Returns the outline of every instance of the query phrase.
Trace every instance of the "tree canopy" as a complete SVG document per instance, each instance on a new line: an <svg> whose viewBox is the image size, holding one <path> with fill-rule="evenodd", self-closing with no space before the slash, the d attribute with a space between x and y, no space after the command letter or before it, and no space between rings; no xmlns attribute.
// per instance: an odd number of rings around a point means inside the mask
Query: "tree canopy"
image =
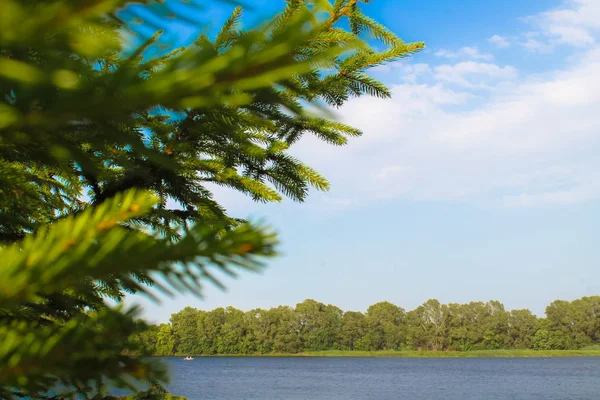
<svg viewBox="0 0 600 400"><path fill-rule="evenodd" d="M272 20L249 30L239 29L242 9L237 7L216 35L200 34L188 47L164 48L159 31L134 48L137 21L123 21L122 10L135 5L145 5L146 25L169 18L175 2L111 0L3 0L0 7L0 259L0 398L41 398L54 389L60 399L77 394L98 398L109 397L111 387L136 389L141 381L164 382L166 377L160 365L123 352L151 350L144 341L127 341L138 332L154 332L153 348L165 353L174 351L173 331L186 324L186 319L146 331L144 324L136 320L139 310L107 305L106 299L121 301L127 293L142 292L154 297L157 290L171 294L186 292L201 294L201 282L208 280L220 285L210 271L217 269L233 275L239 270L258 270L276 251L277 239L269 229L232 216L214 199L208 185L220 185L246 194L257 201L305 200L310 188L327 191L329 184L316 170L290 155L289 148L308 133L331 145L342 145L360 131L322 115L327 106L340 107L349 97L365 95L389 97L389 90L367 74L369 68L407 56L424 47L422 43L406 43L360 10L365 0L290 0ZM224 349L249 345L235 340L246 325L246 316L230 309L203 319L205 343L211 348ZM314 343L323 343L339 325L342 312L333 310L335 315L318 322ZM277 351L291 351L301 345L290 324L277 333L284 339ZM257 335L272 335L267 326L258 326ZM306 308L307 322L314 309Z"/></svg>
<svg viewBox="0 0 600 400"><path fill-rule="evenodd" d="M255 309L244 312L233 307L219 308L209 311L188 307L172 315L169 323L151 326L145 331L132 336L129 340L140 344L149 352L156 355L193 354L256 354L309 352L329 350L358 350L363 351L406 350L456 351L511 349L557 350L577 349L600 344L600 295L575 300L571 302L558 300L551 303L546 309L546 318L538 318L528 309L506 310L499 301L441 304L437 299L431 299L410 312L389 302L381 302L371 305L366 312L344 311L335 306L308 299L292 307L281 306L269 309ZM170 344L162 348L162 342Z"/></svg>

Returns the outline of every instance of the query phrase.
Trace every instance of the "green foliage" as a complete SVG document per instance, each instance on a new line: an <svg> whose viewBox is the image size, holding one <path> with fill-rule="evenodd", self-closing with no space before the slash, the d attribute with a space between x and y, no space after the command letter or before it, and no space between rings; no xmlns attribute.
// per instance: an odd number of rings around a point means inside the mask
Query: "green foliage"
<svg viewBox="0 0 600 400"><path fill-rule="evenodd" d="M160 354L166 355L170 355L174 353L176 340L173 334L173 329L171 325L165 324L161 324L158 329L156 333L156 352Z"/></svg>
<svg viewBox="0 0 600 400"><path fill-rule="evenodd" d="M51 166L43 193L29 186L32 197L28 203L11 204L11 212L29 220L11 224L14 231L5 240L17 239L40 223L52 222L57 213L67 213L81 206L81 190L87 191L92 204L98 204L117 193L132 187L151 189L161 198L159 207L137 221L170 236L178 236L191 223L235 222L213 198L206 186L207 182L241 191L262 202L281 201L281 194L302 202L311 187L326 191L328 182L314 170L288 154L288 148L307 132L337 146L361 132L352 127L307 113L303 105L308 101L340 105L350 97L366 94L389 98L389 90L363 73L367 68L408 55L424 46L420 43L406 44L372 20L360 26L388 39L386 49L377 53L356 36L337 26L346 18L364 18L355 1L342 2L334 6L325 2L288 2L286 9L263 28L247 31L239 30L241 11L238 7L214 40L202 34L193 45L155 58L146 58L147 48L159 39L156 35L127 57L117 32L127 27L101 18L123 2L103 1L96 6L77 8L60 1L39 3L8 0L2 4L3 54L8 57L0 70L0 89L7 98L0 106L4 159L44 168ZM44 197L59 190L69 191L53 198L53 212L35 216L48 208ZM17 166L18 179L31 186L31 172ZM324 7L331 17L320 23L311 18ZM27 18L29 24L23 24L23 15L39 15L45 18ZM36 151L17 152L17 148L30 148ZM172 115L184 115L174 121Z"/></svg>
<svg viewBox="0 0 600 400"><path fill-rule="evenodd" d="M520 310L512 310L509 315L508 342L513 347L519 349L532 348L532 339L539 328L539 319L529 311L525 309Z"/></svg>
<svg viewBox="0 0 600 400"><path fill-rule="evenodd" d="M566 326L553 325L550 319L539 319L527 309L506 311L501 303L496 301L444 305L433 299L407 313L401 308L388 302L380 302L369 307L366 313L351 311L344 312L336 307L308 299L293 308L282 306L268 310L252 310L245 312L229 307L206 312L189 307L171 316L172 328L168 335L177 342L165 352L157 346L154 355L193 354L215 355L272 354L319 354L336 350L372 354L387 354L391 351L419 350L426 352L467 351L471 352L507 349L560 350L581 348L563 330L567 328L577 333L583 342L600 344L593 331L588 335L585 330L591 321L573 325L565 319ZM589 315L595 322L599 317L594 310L598 297L586 297L570 302L559 302L580 315ZM210 336L206 334L208 324L205 319L211 315ZM171 325L162 324L159 329L169 329ZM151 332L158 332L157 327L151 327ZM191 342L191 337L195 337L196 342ZM557 302L549 306L550 311Z"/></svg>
<svg viewBox="0 0 600 400"><path fill-rule="evenodd" d="M522 358L557 357L577 357L581 356L600 357L600 349L560 350L508 349L503 350L483 350L461 351L442 351L444 352L425 350L403 350L399 351L393 350L374 351L352 350L332 350L313 352L305 352L293 354L280 354L276 353L265 355L271 357L374 357L397 358L513 358L518 357Z"/></svg>
<svg viewBox="0 0 600 400"><path fill-rule="evenodd" d="M310 351L314 351L332 349L338 340L338 332L341 326L342 318L342 311L337 307L323 304L311 299L308 299L303 302L298 304L295 309L296 314L299 321L299 334L302 340L303 348Z"/></svg>
<svg viewBox="0 0 600 400"><path fill-rule="evenodd" d="M137 321L138 310L106 305L107 298L119 302L129 293L200 294L205 280L221 286L211 271L218 270L230 275L262 269L265 260L275 254L277 239L268 229L230 216L212 196L209 185L225 186L263 202L281 201L284 196L303 202L311 188L327 191L329 184L317 171L290 155L289 148L308 133L330 144L341 145L361 131L308 110L341 105L352 96L370 95L389 98L389 90L366 74L369 68L410 55L423 47L422 43L408 44L362 13L358 0L287 2L282 12L259 28L240 30L242 10L237 7L214 38L202 34L186 48L172 49L157 34L140 39L139 33L166 19L172 11L162 1L138 0L65 1L5 0L0 2L0 258L0 398L39 397L58 387L68 388L58 398L80 395L97 398L111 397L107 387L135 389L148 380L154 387L131 398L169 398L160 386L167 379L160 365L131 354L190 352L195 353L285 351L328 348L337 342L343 313L334 307L308 307L300 324L294 310L258 311L269 323L228 308L204 312L191 310L156 328ZM146 5L147 20L124 22L119 16L123 9L135 13L134 3ZM372 37L382 42L384 49L376 52L369 44Z"/></svg>
<svg viewBox="0 0 600 400"><path fill-rule="evenodd" d="M591 346L586 346L581 349L581 350L600 351L600 345L595 345Z"/></svg>
<svg viewBox="0 0 600 400"><path fill-rule="evenodd" d="M551 331L560 332L561 336L559 342L562 343L561 348L579 348L598 343L600 340L600 296L590 296L575 300L571 302L557 300L550 304L546 309L546 315L545 328Z"/></svg>
<svg viewBox="0 0 600 400"><path fill-rule="evenodd" d="M157 345L158 334L160 329L159 326L153 325L148 326L142 321L136 321L139 325L136 333L130 336L129 341L126 347L127 351L136 351L142 354L151 354L158 348Z"/></svg>
<svg viewBox="0 0 600 400"><path fill-rule="evenodd" d="M98 386L104 380L116 387L132 387L124 377L139 379L165 379L161 369L141 360L120 355L128 338L141 327L133 321L138 311L105 308L102 298L123 289L150 293L138 277L144 276L143 283L157 287L166 292L198 292L201 280L211 265L223 266L227 264L253 270L261 266L252 256L267 256L273 254L273 236L250 225L241 225L227 232L215 227L197 225L182 239L176 242L128 227L126 222L146 212L157 202L149 193L130 190L78 215L65 218L48 228L44 227L20 242L0 248L0 255L4 261L0 274L0 291L2 298L0 337L1 383L9 388L18 387L27 393L44 392L60 382L84 392L92 390L90 383L96 380ZM175 342L165 341L158 335L157 348L166 349Z"/></svg>
<svg viewBox="0 0 600 400"><path fill-rule="evenodd" d="M348 311L343 314L340 335L340 346L342 349L355 350L368 350L371 346L364 344L367 331L367 323L364 314L359 312Z"/></svg>
<svg viewBox="0 0 600 400"><path fill-rule="evenodd" d="M176 336L170 339L169 351L163 354L170 354L174 349L174 343L177 342L179 352L191 354L199 352L198 343L197 325L199 321L199 311L196 310L190 307L186 307L184 310L172 316L170 321ZM169 332L169 337L173 333Z"/></svg>
<svg viewBox="0 0 600 400"><path fill-rule="evenodd" d="M367 311L366 316L368 331L370 336L369 341L370 345L368 350L399 350L405 342L406 331L405 316L405 311L401 308L388 302L381 302L370 306Z"/></svg>

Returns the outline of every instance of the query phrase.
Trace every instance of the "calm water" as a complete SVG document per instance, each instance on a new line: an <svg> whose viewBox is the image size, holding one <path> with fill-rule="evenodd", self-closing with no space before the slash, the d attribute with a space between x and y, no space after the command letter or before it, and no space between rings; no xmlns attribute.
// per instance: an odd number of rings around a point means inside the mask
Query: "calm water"
<svg viewBox="0 0 600 400"><path fill-rule="evenodd" d="M172 370L172 382L169 388L172 393L185 396L191 400L228 399L337 400L367 399L388 400L394 399L462 400L538 399L543 400L600 400L600 357L582 357L578 358L494 359L412 359L390 358L197 358L191 362L178 358L166 359Z"/></svg>

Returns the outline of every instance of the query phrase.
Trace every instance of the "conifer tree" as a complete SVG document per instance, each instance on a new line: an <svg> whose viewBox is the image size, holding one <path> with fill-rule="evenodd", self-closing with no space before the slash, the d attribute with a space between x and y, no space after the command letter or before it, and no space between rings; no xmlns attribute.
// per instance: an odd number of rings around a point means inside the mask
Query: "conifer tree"
<svg viewBox="0 0 600 400"><path fill-rule="evenodd" d="M190 46L160 52L160 31L132 50L126 39L135 33L134 21L123 21L119 16L135 2L123 0L3 0L0 4L0 304L0 398L39 397L58 389L57 399L77 394L99 398L109 397L109 388L124 387L139 391L139 382L156 382L155 391L139 393L138 397L166 396L157 384L167 379L161 365L125 355L127 339L145 327L136 321L138 310L106 306L106 298L121 301L127 293L200 293L204 279L220 284L211 273L214 268L233 275L239 269L256 270L276 251L276 237L266 228L229 215L213 197L207 183L229 187L262 202L280 202L283 196L303 202L310 188L327 191L329 184L319 173L289 154L288 149L305 134L312 134L332 145L342 145L359 130L311 112L309 105L339 107L352 96L390 97L389 89L366 74L369 68L410 55L424 46L420 43L406 44L381 25L362 13L359 0L289 0L282 11L265 25L244 32L239 26L243 10L236 8L216 36L200 35ZM153 22L168 17L173 2L142 0ZM386 47L380 51L370 47L373 38ZM173 345L159 337L160 346Z"/></svg>

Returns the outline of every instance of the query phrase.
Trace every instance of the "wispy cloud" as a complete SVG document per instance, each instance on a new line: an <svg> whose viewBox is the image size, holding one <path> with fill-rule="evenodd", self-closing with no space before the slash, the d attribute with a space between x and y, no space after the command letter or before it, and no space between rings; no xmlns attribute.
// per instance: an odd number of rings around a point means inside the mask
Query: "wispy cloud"
<svg viewBox="0 0 600 400"><path fill-rule="evenodd" d="M592 46L597 43L597 36L600 31L600 1L596 0L571 0L564 2L563 6L556 9L544 12L523 19L529 23L538 30L541 37L540 39L528 38L525 42L525 47L529 49L544 49L544 51L548 51L556 45L565 45L583 48Z"/></svg>
<svg viewBox="0 0 600 400"><path fill-rule="evenodd" d="M488 42L494 44L496 47L501 48L506 48L510 47L510 43L507 38L504 37L499 35L494 35L488 39Z"/></svg>
<svg viewBox="0 0 600 400"><path fill-rule="evenodd" d="M391 66L390 73L398 83L397 74L413 74L412 78L392 86L392 100L365 98L352 99L339 113L341 120L363 129L364 136L354 141L345 150L331 149L329 153L319 155L316 166L332 179L334 187L339 196L350 196L357 201L367 203L383 198L399 198L413 200L457 201L493 204L509 207L529 207L571 204L600 199L600 161L595 150L600 144L600 64L600 45L594 41L575 59L558 69L530 75L511 66L502 66L488 62L464 61L439 65ZM535 48L534 40L541 43L536 50L541 51L544 47L558 45L548 43L546 33L538 32L525 35L531 49ZM314 143L308 139L299 150L307 159L314 150ZM484 86L488 92L479 91Z"/></svg>
<svg viewBox="0 0 600 400"><path fill-rule="evenodd" d="M391 86L392 99L360 98L350 100L338 113L340 119L363 130L364 134L343 149L324 146L316 138L305 137L292 151L331 179L334 192L328 197L319 197L325 210L341 210L376 202L381 198L420 201L456 201L512 207L531 207L572 204L600 199L600 158L596 155L600 141L600 29L600 17L592 18L600 0L573 0L559 9L531 17L527 20L536 30L521 34L494 35L489 42L501 48L505 45L503 39L516 48L517 44L534 53L549 52L569 44L578 55L559 69L537 71L531 75L513 66L494 63L492 54L483 54L475 47L464 47L456 51L440 50L436 55L444 60L437 64L401 62L393 63L380 70L384 81L397 82ZM549 21L556 23L560 28L550 26ZM556 57L568 55L557 52Z"/></svg>
<svg viewBox="0 0 600 400"><path fill-rule="evenodd" d="M519 43L523 48L529 52L534 53L540 54L549 53L553 52L555 47L553 43L547 40L547 38L543 38L539 32L528 32L523 35L523 40Z"/></svg>
<svg viewBox="0 0 600 400"><path fill-rule="evenodd" d="M441 65L434 68L435 72L433 76L437 80L472 88L490 88L492 84L496 82L514 79L517 75L516 69L511 66L506 66L502 67L494 64L470 61L466 61L453 65Z"/></svg>
<svg viewBox="0 0 600 400"><path fill-rule="evenodd" d="M461 58L465 59L480 60L491 60L495 57L491 54L487 53L481 53L475 45L471 47L467 46L463 47L456 51L445 49L441 49L435 53L436 56L445 58L454 59Z"/></svg>

